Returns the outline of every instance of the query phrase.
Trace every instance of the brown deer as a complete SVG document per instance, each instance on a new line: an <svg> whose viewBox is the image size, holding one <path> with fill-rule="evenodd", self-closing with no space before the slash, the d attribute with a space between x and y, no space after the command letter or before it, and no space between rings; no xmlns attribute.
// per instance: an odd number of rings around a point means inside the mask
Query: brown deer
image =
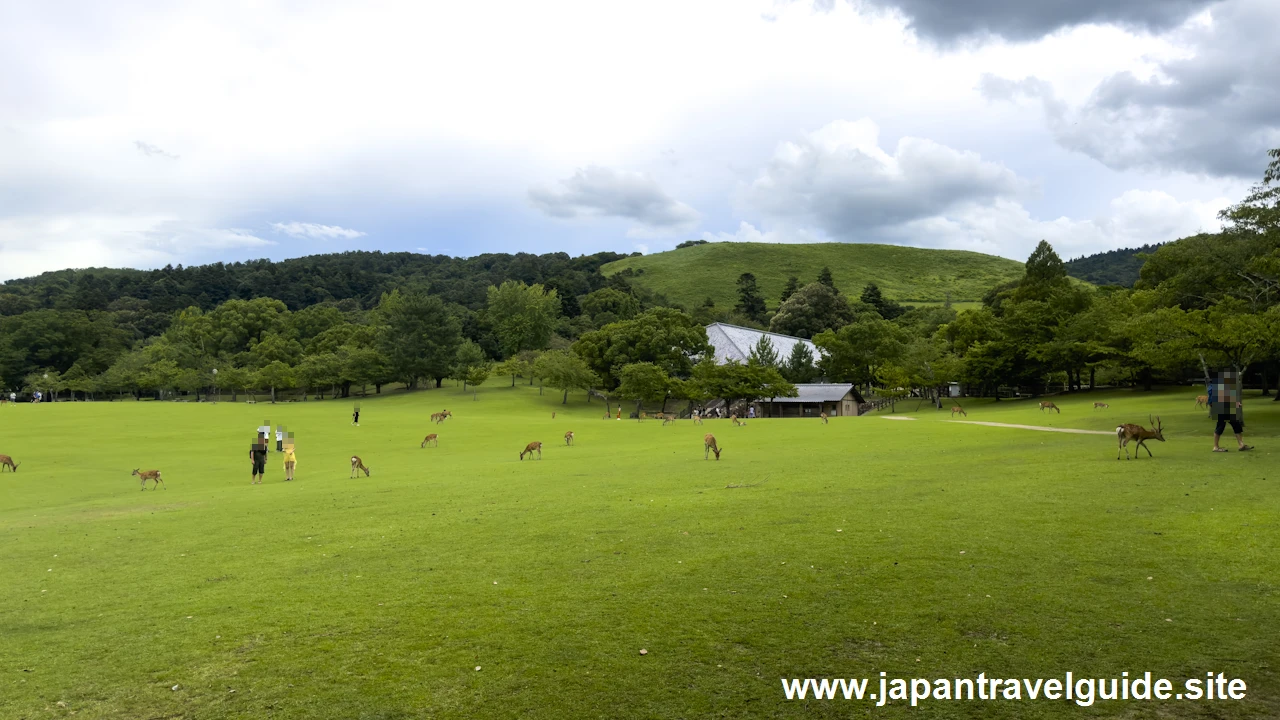
<svg viewBox="0 0 1280 720"><path fill-rule="evenodd" d="M1133 440L1137 441L1133 455L1138 456L1137 450L1143 448L1147 449L1150 458L1152 455L1149 447L1145 444L1146 440L1153 439L1165 442L1162 433L1162 425L1159 417L1152 419L1149 414L1149 420L1153 425L1155 430L1148 430L1137 424L1122 424L1116 428L1119 447L1117 454L1117 460L1119 460L1120 449L1124 450L1126 459L1130 459L1127 447L1128 443Z"/></svg>
<svg viewBox="0 0 1280 720"><path fill-rule="evenodd" d="M695 412L692 416L693 423L697 425L702 425L703 423L702 414L699 412Z"/></svg>
<svg viewBox="0 0 1280 720"><path fill-rule="evenodd" d="M148 480L154 481L153 489L157 489L163 482L161 475L161 471L157 470L150 470L142 471L136 468L131 475L140 477L141 481L141 490L145 490L146 484Z"/></svg>
<svg viewBox="0 0 1280 720"><path fill-rule="evenodd" d="M1109 408L1109 404L1102 402L1095 402L1093 406L1094 409L1105 409Z"/></svg>
<svg viewBox="0 0 1280 720"><path fill-rule="evenodd" d="M426 436L419 447L424 449L426 444L431 443L438 448L438 436L436 433L432 433L427 435Z"/></svg>
<svg viewBox="0 0 1280 720"><path fill-rule="evenodd" d="M444 410L438 413L433 413L430 418L434 422L438 424L442 423L453 414L449 410Z"/></svg>
<svg viewBox="0 0 1280 720"><path fill-rule="evenodd" d="M829 424L829 416L825 411L820 414L820 419L823 424Z"/></svg>
<svg viewBox="0 0 1280 720"><path fill-rule="evenodd" d="M951 417L958 413L963 416L967 417L967 413L962 407L958 405L951 408Z"/></svg>
<svg viewBox="0 0 1280 720"><path fill-rule="evenodd" d="M670 413L666 413L661 415L662 423L664 426L670 424L674 424L676 420L676 415Z"/></svg>
<svg viewBox="0 0 1280 720"><path fill-rule="evenodd" d="M536 451L539 461L541 458L542 443L536 441L534 442L530 442L520 454L520 458L521 462L527 453L531 458Z"/></svg>
<svg viewBox="0 0 1280 720"><path fill-rule="evenodd" d="M736 414L730 416L731 421L734 426L745 426L745 421L741 421Z"/></svg>
<svg viewBox="0 0 1280 720"><path fill-rule="evenodd" d="M552 419L554 420L556 416L556 412L554 410L552 414Z"/></svg>
<svg viewBox="0 0 1280 720"><path fill-rule="evenodd" d="M17 468L20 463L15 463L11 457L7 455L0 455L0 471L2 471L6 468L10 469L12 472L16 472Z"/></svg>
<svg viewBox="0 0 1280 720"><path fill-rule="evenodd" d="M1038 404L1041 411L1049 409L1056 410L1060 415L1060 408L1050 401L1043 401Z"/></svg>
<svg viewBox="0 0 1280 720"><path fill-rule="evenodd" d="M1208 395L1201 395L1196 397L1196 409L1201 409L1199 408L1208 406Z"/></svg>
<svg viewBox="0 0 1280 720"><path fill-rule="evenodd" d="M573 444L575 436L573 431L567 431L564 436L565 441L567 446L571 446Z"/></svg>
<svg viewBox="0 0 1280 720"><path fill-rule="evenodd" d="M350 459L351 467L351 473L350 478L354 478L357 477L357 471L363 471L366 477L371 476L371 469L365 465L360 457L352 455Z"/></svg>
<svg viewBox="0 0 1280 720"><path fill-rule="evenodd" d="M716 440L713 434L708 433L704 437L704 460L709 458L709 453L714 452L717 462L720 458L721 450L717 445Z"/></svg>

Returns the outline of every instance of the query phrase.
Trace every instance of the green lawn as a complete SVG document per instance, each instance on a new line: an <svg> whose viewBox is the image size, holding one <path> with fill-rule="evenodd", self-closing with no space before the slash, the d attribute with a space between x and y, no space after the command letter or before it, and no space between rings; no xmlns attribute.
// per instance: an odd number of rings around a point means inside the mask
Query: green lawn
<svg viewBox="0 0 1280 720"><path fill-rule="evenodd" d="M770 308L776 306L789 276L797 276L802 285L815 281L823 266L830 266L837 288L856 299L868 283L876 283L887 298L910 304L941 304L949 295L953 303L973 307L992 286L1024 276L1023 263L975 252L854 243L777 244L732 242L712 243L615 261L601 268L607 276L628 268L643 272L632 281L665 295L669 300L693 309L711 297L719 307L732 307L737 300L736 279L743 272L753 272Z"/></svg>
<svg viewBox="0 0 1280 720"><path fill-rule="evenodd" d="M984 717L1269 718L1280 716L1280 532L1280 404L1250 396L1246 410L1254 453L1209 454L1209 421L1193 407L1194 390L1057 397L1062 414L1043 415L1032 401L964 402L972 420L1109 430L1118 422L1162 415L1168 442L1152 442L1155 458L1116 462L1114 438L949 423L948 414L902 402L895 419L753 420L746 425L603 421L601 404L496 383L472 398L452 388L362 400L362 427L350 426L351 400L280 404L70 403L0 407L0 450L23 464L0 483L0 718L403 718ZM938 702L875 708L870 701L784 700L782 677L1051 677L1150 672L1179 681L1211 670L1247 680L1245 702L1101 702L1087 709L1062 701ZM252 432L265 418L298 432L298 481L284 484L277 453L271 454L267 484L250 487L246 455ZM139 492L134 467L163 469L167 490ZM724 451L720 462L702 460L702 433L715 432ZM545 442L543 460L519 462L516 454L531 439ZM348 479L352 452L371 465L373 476ZM446 406L456 415L437 429L426 416ZM440 432L439 448L418 448L426 432ZM560 438L571 428L578 436L572 449Z"/></svg>

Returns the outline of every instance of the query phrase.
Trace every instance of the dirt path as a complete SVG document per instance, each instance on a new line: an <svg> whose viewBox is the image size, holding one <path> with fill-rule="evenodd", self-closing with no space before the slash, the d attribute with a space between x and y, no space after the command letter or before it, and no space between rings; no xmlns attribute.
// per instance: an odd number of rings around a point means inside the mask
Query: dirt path
<svg viewBox="0 0 1280 720"><path fill-rule="evenodd" d="M1116 431L1099 431L1069 428L1057 428L1016 424L1010 424L993 422L975 421L947 421L951 422L997 427L1001 427L1042 431L1058 432L1080 434L1089 434L1114 436Z"/></svg>

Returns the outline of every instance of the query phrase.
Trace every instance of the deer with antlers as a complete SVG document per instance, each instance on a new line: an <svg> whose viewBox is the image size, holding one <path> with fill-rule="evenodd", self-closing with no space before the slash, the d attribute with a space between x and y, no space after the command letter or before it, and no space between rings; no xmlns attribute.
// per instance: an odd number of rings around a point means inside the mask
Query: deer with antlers
<svg viewBox="0 0 1280 720"><path fill-rule="evenodd" d="M1050 401L1043 401L1039 403L1039 408L1042 412L1049 409L1057 411L1060 415L1060 408Z"/></svg>
<svg viewBox="0 0 1280 720"><path fill-rule="evenodd" d="M431 443L438 448L438 436L435 432L430 434L426 435L419 448L425 448L426 444Z"/></svg>
<svg viewBox="0 0 1280 720"><path fill-rule="evenodd" d="M1102 402L1096 402L1092 405L1095 410L1100 409L1104 409L1109 408L1109 404Z"/></svg>
<svg viewBox="0 0 1280 720"><path fill-rule="evenodd" d="M351 471L350 479L357 477L357 471L363 471L366 477L371 476L371 469L365 465L360 457L354 455L350 457Z"/></svg>
<svg viewBox="0 0 1280 720"><path fill-rule="evenodd" d="M1138 449L1147 449L1149 457L1153 457L1149 448L1145 443L1148 440L1153 439L1165 442L1162 433L1162 425L1159 417L1153 418L1149 414L1149 420L1154 426L1154 430L1148 430L1139 424L1121 424L1116 430L1119 446L1117 456L1119 461L1120 449L1124 450L1126 459L1130 459L1127 446L1130 441L1137 440L1134 455L1139 456Z"/></svg>
<svg viewBox="0 0 1280 720"><path fill-rule="evenodd" d="M524 450L520 454L520 458L521 462L527 453L532 458L534 453L536 452L539 460L541 459L541 455L542 443L537 441L528 443Z"/></svg>
<svg viewBox="0 0 1280 720"><path fill-rule="evenodd" d="M13 472L16 472L17 468L20 463L15 463L11 457L7 455L0 455L0 472L7 468Z"/></svg>
<svg viewBox="0 0 1280 720"><path fill-rule="evenodd" d="M139 469L135 469L131 475L140 477L141 481L141 490L145 491L147 481L150 480L154 482L153 489L157 489L163 482L161 475L161 471L157 470L149 470L143 471Z"/></svg>
<svg viewBox="0 0 1280 720"><path fill-rule="evenodd" d="M709 458L710 453L714 452L716 460L719 461L722 450L718 448L716 440L713 434L708 433L704 437L704 460Z"/></svg>
<svg viewBox="0 0 1280 720"><path fill-rule="evenodd" d="M575 438L575 435L573 431L567 431L564 436L565 441L567 446L572 446Z"/></svg>
<svg viewBox="0 0 1280 720"><path fill-rule="evenodd" d="M963 416L967 417L967 412L962 407L957 405L951 408L951 417L953 417L958 413Z"/></svg>

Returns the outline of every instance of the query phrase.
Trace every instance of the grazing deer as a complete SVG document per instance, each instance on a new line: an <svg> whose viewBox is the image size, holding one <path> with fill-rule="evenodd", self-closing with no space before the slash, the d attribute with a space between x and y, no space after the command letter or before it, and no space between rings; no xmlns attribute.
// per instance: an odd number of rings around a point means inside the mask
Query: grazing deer
<svg viewBox="0 0 1280 720"><path fill-rule="evenodd" d="M1196 397L1196 409L1201 409L1199 408L1208 406L1208 395L1201 395Z"/></svg>
<svg viewBox="0 0 1280 720"><path fill-rule="evenodd" d="M520 454L520 460L522 461L525 455L529 454L531 458L536 451L539 461L541 458L542 443L536 441L534 442L530 442Z"/></svg>
<svg viewBox="0 0 1280 720"><path fill-rule="evenodd" d="M432 443L438 448L438 436L435 432L430 434L426 435L419 448L425 448L425 444Z"/></svg>
<svg viewBox="0 0 1280 720"><path fill-rule="evenodd" d="M696 412L691 415L694 424L699 425L703 425L702 415L700 412Z"/></svg>
<svg viewBox="0 0 1280 720"><path fill-rule="evenodd" d="M141 481L141 490L145 490L146 484L148 480L154 481L153 489L157 489L163 482L161 475L161 471L157 470L152 470L142 471L136 468L131 475L140 477Z"/></svg>
<svg viewBox="0 0 1280 720"><path fill-rule="evenodd" d="M350 459L351 467L351 473L350 478L356 478L358 470L363 471L366 477L371 476L371 469L365 465L360 457L352 455Z"/></svg>
<svg viewBox="0 0 1280 720"><path fill-rule="evenodd" d="M1104 409L1109 408L1109 404L1102 402L1095 402L1093 406L1094 409Z"/></svg>
<svg viewBox="0 0 1280 720"><path fill-rule="evenodd" d="M958 405L951 408L951 417L958 413L963 416L967 417L967 413L962 407Z"/></svg>
<svg viewBox="0 0 1280 720"><path fill-rule="evenodd" d="M677 416L673 414L668 413L661 416L664 425L670 424L674 424L676 422Z"/></svg>
<svg viewBox="0 0 1280 720"><path fill-rule="evenodd" d="M1138 449L1146 448L1150 457L1152 457L1149 447L1145 445L1146 440L1153 439L1165 442L1162 433L1162 425L1159 417L1152 419L1149 414L1149 421L1154 425L1154 430L1147 430L1143 426L1135 424L1123 424L1117 427L1116 431L1120 449L1124 449L1126 459L1130 459L1127 447L1128 443L1133 440L1137 441L1135 448L1134 455L1139 456ZM1117 459L1118 461L1120 451L1118 448Z"/></svg>
<svg viewBox="0 0 1280 720"><path fill-rule="evenodd" d="M573 444L575 436L573 431L567 431L564 436L565 441L567 446L571 446Z"/></svg>
<svg viewBox="0 0 1280 720"><path fill-rule="evenodd" d="M0 455L0 471L6 468L10 469L12 472L16 472L17 468L20 463L15 463L11 457L7 455Z"/></svg>
<svg viewBox="0 0 1280 720"><path fill-rule="evenodd" d="M730 416L731 421L734 426L745 426L745 421L741 421L736 414Z"/></svg>
<svg viewBox="0 0 1280 720"><path fill-rule="evenodd" d="M824 424L829 424L829 417L826 412L822 412L820 415L821 422Z"/></svg>
<svg viewBox="0 0 1280 720"><path fill-rule="evenodd" d="M709 458L709 453L714 452L717 461L720 459L721 450L717 445L716 440L713 434L708 433L704 437L704 460Z"/></svg>
<svg viewBox="0 0 1280 720"><path fill-rule="evenodd" d="M1056 410L1060 415L1060 410L1053 402L1049 401L1043 401L1038 404L1041 411L1049 409Z"/></svg>

